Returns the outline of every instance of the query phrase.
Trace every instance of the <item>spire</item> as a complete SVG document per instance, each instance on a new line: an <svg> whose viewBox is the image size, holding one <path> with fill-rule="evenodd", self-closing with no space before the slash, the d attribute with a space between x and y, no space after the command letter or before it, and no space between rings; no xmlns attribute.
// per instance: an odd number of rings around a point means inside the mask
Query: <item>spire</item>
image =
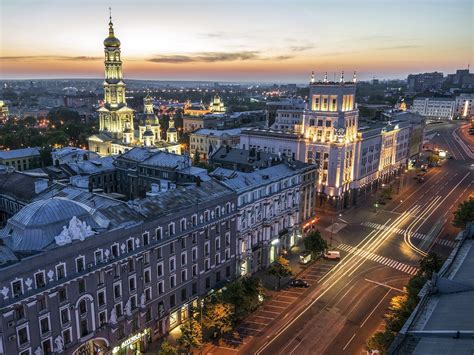
<svg viewBox="0 0 474 355"><path fill-rule="evenodd" d="M357 81L356 71L354 71L353 76L353 80L352 78L353 83L356 83Z"/></svg>
<svg viewBox="0 0 474 355"><path fill-rule="evenodd" d="M111 16L112 12L111 7L109 7L109 37L114 37L114 32L112 18L112 14Z"/></svg>
<svg viewBox="0 0 474 355"><path fill-rule="evenodd" d="M315 82L315 78L314 71L312 71L311 76L310 82L313 83Z"/></svg>
<svg viewBox="0 0 474 355"><path fill-rule="evenodd" d="M344 83L344 71L341 71L341 75L340 80L341 83Z"/></svg>
<svg viewBox="0 0 474 355"><path fill-rule="evenodd" d="M324 83L327 83L328 81L328 74L329 73L325 72L324 81Z"/></svg>

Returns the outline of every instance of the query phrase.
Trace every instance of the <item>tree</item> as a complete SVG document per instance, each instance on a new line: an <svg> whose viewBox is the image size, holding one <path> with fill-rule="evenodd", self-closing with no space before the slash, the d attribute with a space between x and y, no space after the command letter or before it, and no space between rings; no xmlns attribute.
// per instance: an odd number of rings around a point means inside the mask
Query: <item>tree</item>
<svg viewBox="0 0 474 355"><path fill-rule="evenodd" d="M228 303L224 303L216 300L217 301L206 303L203 316L203 326L208 329L212 330L215 333L225 334L233 329L234 306Z"/></svg>
<svg viewBox="0 0 474 355"><path fill-rule="evenodd" d="M268 268L267 270L268 274L269 274L276 277L278 281L277 289L280 289L281 279L281 278L286 277L292 276L293 273L289 265L289 261L282 256L279 256Z"/></svg>
<svg viewBox="0 0 474 355"><path fill-rule="evenodd" d="M367 341L366 346L369 351L377 350L382 354L386 354L388 349L393 341L395 337L395 334L390 331L386 330L383 332L378 332L375 334Z"/></svg>
<svg viewBox="0 0 474 355"><path fill-rule="evenodd" d="M196 320L192 319L187 319L180 327L181 332L181 336L177 339L177 343L185 349L186 353L190 353L191 349L200 347L202 344L202 332L201 325Z"/></svg>
<svg viewBox="0 0 474 355"><path fill-rule="evenodd" d="M420 271L422 274L426 279L430 279L433 273L439 271L443 264L443 261L436 253L430 252L427 256L420 260Z"/></svg>
<svg viewBox="0 0 474 355"><path fill-rule="evenodd" d="M177 355L178 353L178 351L176 347L171 344L167 341L164 341L161 345L161 347L158 353L158 355Z"/></svg>
<svg viewBox="0 0 474 355"><path fill-rule="evenodd" d="M439 161L440 160L439 156L435 154L431 154L428 158L428 162L432 165L436 165Z"/></svg>
<svg viewBox="0 0 474 355"><path fill-rule="evenodd" d="M320 233L318 229L315 231L311 232L303 239L305 248L307 250L311 253L313 257L316 257L318 254L323 252L328 248L327 241L322 238Z"/></svg>
<svg viewBox="0 0 474 355"><path fill-rule="evenodd" d="M222 302L231 304L234 308L234 319L240 319L244 317L249 313L255 310L259 306L261 297L264 291L260 279L249 277L243 277L228 284L222 292L220 297Z"/></svg>
<svg viewBox="0 0 474 355"><path fill-rule="evenodd" d="M470 196L469 200L461 202L458 206L457 210L454 212L454 216L453 225L456 227L461 228L465 228L467 223L472 222L474 221L474 198Z"/></svg>

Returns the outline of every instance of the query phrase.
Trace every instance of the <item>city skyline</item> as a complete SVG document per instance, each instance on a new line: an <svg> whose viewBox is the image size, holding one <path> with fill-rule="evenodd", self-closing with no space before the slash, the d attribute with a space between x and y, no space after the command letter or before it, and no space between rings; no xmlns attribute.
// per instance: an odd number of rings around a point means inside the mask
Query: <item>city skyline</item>
<svg viewBox="0 0 474 355"><path fill-rule="evenodd" d="M457 68L465 68L472 60L472 33L458 24L469 23L471 2L460 0L446 4L439 1L414 1L408 7L397 1L363 1L356 4L348 1L337 1L328 6L303 0L290 4L275 0L270 7L263 2L242 1L230 4L226 2L209 0L199 5L189 1L155 3L139 0L131 10L125 1L103 2L59 3L55 1L24 1L3 3L2 20L1 79L77 78L100 78L103 74L103 39L107 36L108 6L112 6L115 32L122 43L122 57L125 77L131 79L170 80L198 80L252 82L307 82L309 73L314 70L320 80L326 70L330 76L343 70L350 74L355 69L362 80L372 78L405 78L408 73L430 71L454 72ZM31 41L34 33L34 47Z"/></svg>

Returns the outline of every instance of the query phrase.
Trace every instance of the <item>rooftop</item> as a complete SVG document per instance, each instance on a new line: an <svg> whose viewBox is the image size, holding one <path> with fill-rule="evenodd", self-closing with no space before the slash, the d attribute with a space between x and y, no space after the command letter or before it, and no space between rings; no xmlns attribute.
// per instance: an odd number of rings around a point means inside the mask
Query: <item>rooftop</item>
<svg viewBox="0 0 474 355"><path fill-rule="evenodd" d="M32 156L39 156L41 150L37 147L33 147L31 148L26 148L10 150L1 150L0 153L0 159L7 159L5 160L11 159L24 158Z"/></svg>
<svg viewBox="0 0 474 355"><path fill-rule="evenodd" d="M471 303L474 298L474 244L473 236L474 232L474 224L471 223L467 230L463 232L462 236L457 236L461 241L448 258L439 273L423 288L426 292L422 297L418 306L401 331L392 347L396 349L395 353L428 354L472 354L474 347L474 324L472 320L474 316L474 310Z"/></svg>
<svg viewBox="0 0 474 355"><path fill-rule="evenodd" d="M209 129L201 128L191 134L196 135L205 135L218 136L218 137L226 135L231 136L235 136L240 134L242 130L241 128L230 129L226 130L221 130Z"/></svg>

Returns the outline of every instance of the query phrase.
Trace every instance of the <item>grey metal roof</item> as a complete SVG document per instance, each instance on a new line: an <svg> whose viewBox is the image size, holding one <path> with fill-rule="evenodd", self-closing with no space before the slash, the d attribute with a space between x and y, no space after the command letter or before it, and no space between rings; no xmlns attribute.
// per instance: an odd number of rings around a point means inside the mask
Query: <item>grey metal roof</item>
<svg viewBox="0 0 474 355"><path fill-rule="evenodd" d="M10 150L1 150L0 153L0 159L13 159L34 156L39 156L41 150L37 147L33 147L31 148L26 148Z"/></svg>
<svg viewBox="0 0 474 355"><path fill-rule="evenodd" d="M130 206L146 216L150 219L155 218L161 215L165 215L181 209L188 208L194 205L205 203L227 195L230 197L233 193L231 190L215 180L201 182L201 186L193 186L172 190L154 197L150 197L140 200L131 202Z"/></svg>
<svg viewBox="0 0 474 355"><path fill-rule="evenodd" d="M255 188L261 185L265 185L273 181L279 180L286 177L294 176L299 174L299 170L292 168L286 164L280 164L264 169L255 171L250 173L236 172L235 173L236 176L229 179L223 181L224 184L228 186L232 189L236 191L247 189L249 187ZM222 172L229 169L221 169Z"/></svg>
<svg viewBox="0 0 474 355"><path fill-rule="evenodd" d="M0 176L0 194L10 196L14 199L24 202L28 202L32 200L36 195L35 190L35 181L42 180L40 176L32 176L22 172L13 171L15 172L1 173Z"/></svg>
<svg viewBox="0 0 474 355"><path fill-rule="evenodd" d="M78 175L88 175L97 173L102 172L115 170L114 162L115 158L111 156L106 157L98 158L97 159L85 160L77 162L71 162L65 164Z"/></svg>
<svg viewBox="0 0 474 355"><path fill-rule="evenodd" d="M107 220L95 211L87 206L67 199L55 197L50 199L36 201L26 206L8 220L6 227L0 231L0 237L3 238L5 244L13 251L37 251L42 250L50 245L54 242L54 237L60 234L63 229L73 217L77 217L80 221L85 222L93 229L99 229L107 226Z"/></svg>

